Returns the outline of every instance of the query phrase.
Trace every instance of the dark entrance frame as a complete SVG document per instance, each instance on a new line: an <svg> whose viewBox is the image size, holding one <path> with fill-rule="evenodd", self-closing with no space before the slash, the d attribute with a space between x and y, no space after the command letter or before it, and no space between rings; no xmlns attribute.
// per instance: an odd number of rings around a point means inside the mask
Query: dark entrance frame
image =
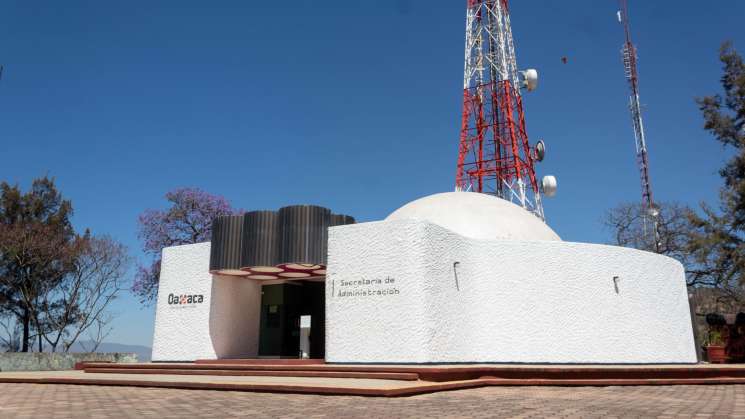
<svg viewBox="0 0 745 419"><path fill-rule="evenodd" d="M300 316L311 315L309 343L309 357L318 359L325 356L325 271L327 260L328 228L356 222L352 216L332 213L328 208L311 205L294 205L281 208L277 211L254 211L239 215L217 217L212 223L212 239L210 259L210 273L241 277L262 282L258 356L298 358L300 354Z"/></svg>
<svg viewBox="0 0 745 419"><path fill-rule="evenodd" d="M259 357L298 358L300 355L300 316L311 315L311 324L309 341L310 345L310 358L319 359L325 358L325 283L312 281L292 281L280 284L264 285L262 289L261 315L259 333Z"/></svg>

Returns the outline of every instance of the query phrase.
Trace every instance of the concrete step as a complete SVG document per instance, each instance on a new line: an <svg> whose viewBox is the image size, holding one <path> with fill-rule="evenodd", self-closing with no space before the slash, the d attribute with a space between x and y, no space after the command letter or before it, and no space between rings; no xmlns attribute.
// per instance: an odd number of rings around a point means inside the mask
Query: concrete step
<svg viewBox="0 0 745 419"><path fill-rule="evenodd" d="M285 358L253 358L249 359L229 359L207 360L198 360L194 361L194 364L214 365L215 364L256 365L314 365L325 364L324 359L307 359Z"/></svg>
<svg viewBox="0 0 745 419"><path fill-rule="evenodd" d="M177 375L179 374L166 374L87 373L83 371L48 371L36 372L0 373L0 383L28 383L152 387L186 389L264 392L396 397L451 390L488 386L615 386L717 384L745 384L745 378L690 378L656 379L508 379L483 377L479 379L442 382L344 378L252 376Z"/></svg>
<svg viewBox="0 0 745 419"><path fill-rule="evenodd" d="M177 368L159 368L87 367L83 369L87 373L126 374L149 374L182 375L227 376L255 376L278 377L308 377L333 378L378 379L391 380L414 381L419 379L418 374L414 373L388 372L366 372L344 371L314 371L292 370L288 371L274 370L244 370Z"/></svg>
<svg viewBox="0 0 745 419"><path fill-rule="evenodd" d="M680 381L738 379L745 379L745 366L735 365L585 365L506 365L502 364L488 365L348 365L311 363L305 364L227 363L223 363L143 363L135 364L83 363L80 368L90 372L133 374L221 375L230 376L368 378L382 378L392 380L420 380L430 382L446 382L476 380L542 380L548 382L564 382L568 380L611 382L627 380L676 380Z"/></svg>

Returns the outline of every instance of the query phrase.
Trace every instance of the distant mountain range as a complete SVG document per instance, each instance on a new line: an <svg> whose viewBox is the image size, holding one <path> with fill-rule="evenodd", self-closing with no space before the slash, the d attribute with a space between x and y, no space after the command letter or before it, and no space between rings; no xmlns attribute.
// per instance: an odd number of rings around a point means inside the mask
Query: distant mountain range
<svg viewBox="0 0 745 419"><path fill-rule="evenodd" d="M117 352L136 353L139 362L149 362L151 359L152 348L140 345L132 345L107 342L102 342L96 350L96 352ZM77 342L71 347L69 352L87 352L84 348L89 348L93 346L92 342L88 341L81 342Z"/></svg>

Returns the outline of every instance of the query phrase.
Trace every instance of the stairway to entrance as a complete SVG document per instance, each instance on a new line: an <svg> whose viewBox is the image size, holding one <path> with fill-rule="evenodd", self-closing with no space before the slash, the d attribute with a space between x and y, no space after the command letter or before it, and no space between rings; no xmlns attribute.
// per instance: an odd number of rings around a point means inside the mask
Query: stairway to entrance
<svg viewBox="0 0 745 419"><path fill-rule="evenodd" d="M156 387L215 390L397 397L447 390L499 385L514 386L583 386L729 384L745 384L745 367L738 365L518 365L493 364L479 365L365 365L327 364L319 359L241 359L237 360L204 360L186 363L145 363L119 364L95 362L78 364L79 371L59 371L24 373L0 373L0 382Z"/></svg>

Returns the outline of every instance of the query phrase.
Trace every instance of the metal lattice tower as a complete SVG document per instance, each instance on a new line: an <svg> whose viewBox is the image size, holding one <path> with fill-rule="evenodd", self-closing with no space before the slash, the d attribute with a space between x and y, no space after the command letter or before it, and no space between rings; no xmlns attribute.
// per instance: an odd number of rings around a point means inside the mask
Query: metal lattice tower
<svg viewBox="0 0 745 419"><path fill-rule="evenodd" d="M507 0L467 0L463 108L456 182L456 190L472 191L492 194L517 204L544 219L540 190L534 167L535 163L543 158L544 145L541 141L534 149L530 146L526 132L521 91L522 86L531 91L537 85L537 73L534 69L519 73L517 68Z"/></svg>
<svg viewBox="0 0 745 419"><path fill-rule="evenodd" d="M631 36L628 15L628 6L626 0L619 0L621 8L618 14L618 20L623 25L625 34L625 42L621 51L625 74L629 87L629 106L635 138L636 154L640 175L645 228L648 220L652 228L648 233L652 235L655 250L659 252L658 210L654 204L649 172L649 166L647 148L641 111L637 65L637 56L636 49L631 40Z"/></svg>

